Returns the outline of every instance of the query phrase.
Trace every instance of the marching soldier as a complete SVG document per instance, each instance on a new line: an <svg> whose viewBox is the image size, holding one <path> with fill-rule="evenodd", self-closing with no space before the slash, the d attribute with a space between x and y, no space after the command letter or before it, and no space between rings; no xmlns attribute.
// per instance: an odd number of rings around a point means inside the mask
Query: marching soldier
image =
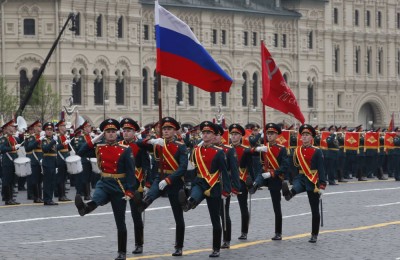
<svg viewBox="0 0 400 260"><path fill-rule="evenodd" d="M134 175L135 166L132 152L129 146L122 145L117 142L117 132L120 127L119 122L114 119L107 119L100 124L100 129L104 134L105 143L94 145L102 140L103 134L97 136L83 145L77 154L83 154L95 148L95 153L98 160L98 164L101 171L101 179L96 183L96 187L93 195L93 199L86 204L79 193L76 194L75 200L75 204L80 215L83 216L93 211L98 207L111 202L114 216L118 232L118 256L114 260L122 260L126 259L127 236L127 230L125 222L126 200L134 199L134 188L137 184Z"/></svg>
<svg viewBox="0 0 400 260"><path fill-rule="evenodd" d="M328 148L325 154L325 166L327 177L328 177L329 185L338 185L335 181L335 175L337 167L338 160L339 144L336 135L336 126L333 125L328 128L328 130L330 134L327 139L326 137L327 148Z"/></svg>
<svg viewBox="0 0 400 260"><path fill-rule="evenodd" d="M229 131L231 142L232 147L236 150L237 158L237 166L239 169L240 184L240 188L238 196L238 200L240 208L241 214L241 235L237 238L240 240L246 240L248 232L250 219L250 215L248 207L248 190L252 185L255 178L254 170L253 165L256 161L252 159L251 152L249 148L241 144L242 137L244 136L245 132L244 128L238 124L233 124L229 126Z"/></svg>
<svg viewBox="0 0 400 260"><path fill-rule="evenodd" d="M136 189L143 197L143 188L145 184L147 172L150 170L150 162L149 157L146 151L138 146L136 143L137 138L136 135L140 129L139 125L133 119L127 118L121 119L120 125L123 132L123 140L119 142L119 144L128 146L131 148L133 155L135 159L135 176L137 185L133 187L135 191ZM141 213L138 209L138 206L134 202L134 200L130 200L131 212L134 224L135 250L131 253L136 254L140 254L143 252L144 234L144 227L142 218Z"/></svg>
<svg viewBox="0 0 400 260"><path fill-rule="evenodd" d="M16 132L17 125L14 120L11 120L5 124L1 128L3 129L4 135L0 139L0 150L2 157L2 178L3 200L5 201L5 205L16 205L21 204L13 199L13 190L15 171L14 161L17 157L17 151L21 145L18 138L14 136Z"/></svg>
<svg viewBox="0 0 400 260"><path fill-rule="evenodd" d="M83 195L85 200L91 200L91 194L90 189L91 185L90 181L93 174L90 159L95 157L94 151L95 150L91 149L81 156L82 167L83 169L82 173L78 174L77 183L76 182L77 193ZM90 142L92 138L90 134L92 129L90 124L86 119L83 124L78 128L82 129L82 135L78 136L77 150L79 151L85 144Z"/></svg>
<svg viewBox="0 0 400 260"><path fill-rule="evenodd" d="M58 171L56 179L57 186L58 192L58 199L63 202L68 201L72 201L66 197L65 184L67 176L67 168L65 160L70 154L70 149L69 145L70 141L66 128L66 124L64 119L61 119L55 126L58 130L59 135L58 137L57 154L58 152L57 161L57 165Z"/></svg>
<svg viewBox="0 0 400 260"><path fill-rule="evenodd" d="M220 216L221 198L226 199L229 195L231 191L231 183L228 175L225 154L222 149L213 145L213 141L218 131L216 125L209 121L205 121L200 124L200 129L203 136L203 144L194 149L191 156L191 162L196 167L197 175L192 185L192 189L188 198L186 196L186 192L182 189L179 193L179 200L183 209L185 212L196 207L202 200L206 199L213 228L213 250L209 257L219 257L220 253L222 232Z"/></svg>
<svg viewBox="0 0 400 260"><path fill-rule="evenodd" d="M184 143L175 141L176 131L180 129L179 123L171 117L164 117L161 121L161 129L163 138L151 139L145 139L142 144L148 146L147 144L152 145L154 158L156 159L156 163L153 168L154 179L149 191L147 193L139 205L139 211L143 211L145 209L156 199L166 192L168 196L176 223L175 251L171 256L181 256L182 254L185 230L185 225L182 208L180 206L178 198L178 194L184 185L183 177L184 177L187 169L188 159L187 149Z"/></svg>
<svg viewBox="0 0 400 260"><path fill-rule="evenodd" d="M358 152L356 157L357 163L357 175L358 181L367 181L367 177L366 179L367 174L365 164L365 160L364 141L364 134L363 130L362 125L360 125L356 127L355 132L359 132L360 134L360 140Z"/></svg>
<svg viewBox="0 0 400 260"><path fill-rule="evenodd" d="M340 127L336 130L338 131L337 136L337 138L339 146L338 157L337 170L338 182L347 182L344 178L344 170L345 162L344 143L344 128Z"/></svg>
<svg viewBox="0 0 400 260"><path fill-rule="evenodd" d="M252 187L249 192L251 193L255 193L259 186L267 186L270 192L272 202L275 215L275 236L270 239L274 240L282 240L282 221L281 198L282 181L284 181L285 175L288 169L289 165L286 148L284 146L277 144L276 139L281 133L281 128L278 124L271 123L266 124L266 133L268 142L266 151L261 153L262 171L260 170Z"/></svg>
<svg viewBox="0 0 400 260"><path fill-rule="evenodd" d="M394 138L394 142L393 155L396 159L394 161L394 177L396 181L400 181L400 159L399 161L400 154L400 128L398 127L396 127L394 131L395 131L396 134Z"/></svg>
<svg viewBox="0 0 400 260"><path fill-rule="evenodd" d="M45 131L45 137L42 141L43 159L42 163L43 171L43 197L44 205L50 205L48 206L59 205L53 201L53 196L55 188L56 179L57 157L57 149L56 147L58 139L57 135L54 135L54 125L50 122L48 122L43 125L43 131Z"/></svg>
<svg viewBox="0 0 400 260"><path fill-rule="evenodd" d="M27 177L28 186L31 186L32 188L34 203L43 203L42 196L42 187L43 177L41 165L41 161L43 157L42 145L42 141L45 137L44 134L44 130L42 133L42 124L40 120L37 120L29 126L33 128L34 134L29 137L25 146L26 153L27 157L31 159L31 164L32 174Z"/></svg>
<svg viewBox="0 0 400 260"><path fill-rule="evenodd" d="M218 129L218 134L216 134L214 142L215 145L223 149L225 153L227 161L227 168L230 182L232 187L231 190L231 194L236 196L239 194L240 184L239 171L237 165L237 157L235 149L229 145L225 145L222 141L222 137L224 133L224 129L221 125L215 124ZM231 196L228 196L225 200L221 205L220 214L221 214L222 224L224 228L223 231L223 242L220 249L230 249L231 233L232 227L230 215L229 213Z"/></svg>
<svg viewBox="0 0 400 260"><path fill-rule="evenodd" d="M296 175L293 181L293 186L290 191L287 182L283 182L282 187L282 192L286 200L288 201L296 195L305 191L307 192L312 214L312 228L311 237L309 241L311 243L316 243L318 238L320 221L319 202L321 196L326 186L326 178L324 168L324 159L321 150L314 146L312 146L312 138L314 138L316 134L315 130L311 125L303 124L299 129L303 144L302 146L296 148L293 160L294 165L298 168L298 175Z"/></svg>

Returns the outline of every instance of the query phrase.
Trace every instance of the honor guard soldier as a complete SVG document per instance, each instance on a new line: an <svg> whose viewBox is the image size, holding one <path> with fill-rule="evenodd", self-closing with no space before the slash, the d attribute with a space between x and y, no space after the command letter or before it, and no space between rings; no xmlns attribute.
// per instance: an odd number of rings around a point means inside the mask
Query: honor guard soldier
<svg viewBox="0 0 400 260"><path fill-rule="evenodd" d="M208 257L219 257L220 254L222 230L220 217L221 199L226 199L229 195L231 191L231 183L228 175L225 154L222 149L213 145L213 141L218 131L216 125L209 121L205 121L200 124L200 128L203 138L203 142L201 146L195 147L191 155L191 161L196 169L197 175L192 184L192 188L188 199L184 190L179 191L179 198L181 205L185 212L196 207L204 199L206 199L213 228L213 251Z"/></svg>
<svg viewBox="0 0 400 260"><path fill-rule="evenodd" d="M171 256L181 256L183 246L185 231L185 224L183 215L183 211L178 200L178 193L184 186L184 177L187 169L188 161L188 157L186 145L184 143L176 141L176 133L180 128L179 124L173 117L164 117L161 121L161 129L163 138L149 139L145 139L142 144L148 146L152 147L154 157L156 162L152 170L154 176L152 185L140 204L141 210L142 211L148 207L153 201L161 196L166 192L168 196L171 206L176 224L175 251Z"/></svg>
<svg viewBox="0 0 400 260"><path fill-rule="evenodd" d="M326 138L327 148L324 159L325 163L326 174L328 178L329 185L338 185L335 181L335 174L337 169L338 163L339 143L336 134L336 126L333 125L328 128L328 130L330 133L328 137Z"/></svg>
<svg viewBox="0 0 400 260"><path fill-rule="evenodd" d="M14 136L16 132L17 125L14 120L11 120L5 124L1 127L3 130L3 135L0 139L0 150L2 157L2 178L3 200L5 201L5 205L16 205L21 204L13 199L13 187L15 179L15 170L14 161L18 156L17 151L21 145L18 138Z"/></svg>
<svg viewBox="0 0 400 260"><path fill-rule="evenodd" d="M251 188L253 183L255 179L253 164L259 162L259 160L253 160L252 157L251 151L248 147L241 144L242 137L245 135L245 130L241 125L237 124L233 124L229 126L229 131L231 142L232 147L236 150L237 158L237 166L239 169L240 184L240 188L238 196L237 195L241 213L241 236L238 237L239 240L246 240L248 232L250 219L250 215L248 205L248 188Z"/></svg>
<svg viewBox="0 0 400 260"><path fill-rule="evenodd" d="M394 161L394 177L396 181L400 181L400 141L400 128L398 127L396 127L394 131L395 131L396 134L393 141L394 143L393 154L396 159Z"/></svg>
<svg viewBox="0 0 400 260"><path fill-rule="evenodd" d="M324 161L322 153L320 149L312 145L312 138L316 136L316 131L311 125L303 124L299 129L303 145L296 148L293 160L294 165L298 168L298 175L296 175L293 181L293 186L290 191L287 182L283 182L282 187L282 192L286 200L290 200L294 196L305 191L307 192L308 197L311 208L312 218L312 228L311 237L309 241L311 243L316 243L319 232L320 219L319 202L321 196L326 186L326 178L324 168Z"/></svg>
<svg viewBox="0 0 400 260"><path fill-rule="evenodd" d="M257 176L252 189L248 192L253 193L261 186L267 186L270 192L273 208L275 215L275 235L271 240L282 240L282 221L281 198L282 181L284 181L289 165L286 148L276 142L277 137L281 134L281 127L274 123L266 123L267 146L267 150L261 153L262 171L258 171L259 173Z"/></svg>
<svg viewBox="0 0 400 260"><path fill-rule="evenodd" d="M357 163L357 175L358 181L367 181L368 179L366 178L367 176L365 160L366 156L365 158L364 141L364 134L363 130L362 125L360 125L356 127L355 132L359 132L360 134L360 139L358 152L356 157Z"/></svg>
<svg viewBox="0 0 400 260"><path fill-rule="evenodd" d="M43 158L42 141L45 137L45 133L42 129L42 122L39 120L37 120L29 126L33 128L34 134L29 137L25 146L26 156L31 159L31 164L32 174L27 177L28 186L31 186L32 188L34 203L43 203L42 196L42 187L43 177L41 165L41 161Z"/></svg>
<svg viewBox="0 0 400 260"><path fill-rule="evenodd" d="M237 165L237 159L236 150L229 145L225 145L222 141L222 137L224 133L224 129L221 125L215 124L218 129L218 134L216 134L215 138L213 143L224 150L227 161L227 167L230 183L231 181L231 194L238 196L240 188L240 184L239 171ZM231 233L232 227L230 215L229 213L231 196L229 196L224 200L222 202L220 212L222 221L223 231L223 242L220 249L230 249Z"/></svg>
<svg viewBox="0 0 400 260"><path fill-rule="evenodd" d="M92 170L90 159L95 157L94 150L92 149L81 155L81 160L83 169L82 173L78 174L77 179L78 179L76 183L77 193L83 195L85 200L91 200L90 185L90 181L93 175ZM91 135L92 129L90 123L86 120L80 127L82 130L82 134L78 138L77 151L79 151L85 144L90 142L92 138Z"/></svg>
<svg viewBox="0 0 400 260"><path fill-rule="evenodd" d="M43 171L43 197L44 205L50 205L48 206L59 205L53 201L53 196L55 188L56 179L57 157L57 151L56 147L58 139L57 135L54 135L54 125L50 122L46 122L43 126L43 131L45 131L45 137L42 141L43 159L42 163Z"/></svg>
<svg viewBox="0 0 400 260"><path fill-rule="evenodd" d="M260 133L260 127L259 125L255 123L256 124L249 124L249 127L252 131L251 135L249 137L249 142L251 147L255 147L259 146L264 143L263 142L262 133Z"/></svg>
<svg viewBox="0 0 400 260"><path fill-rule="evenodd" d="M344 145L344 128L340 126L337 129L337 139L339 147L338 156L337 168L337 172L338 182L348 182L343 178L345 177L344 174L345 158Z"/></svg>
<svg viewBox="0 0 400 260"><path fill-rule="evenodd" d="M81 195L77 193L75 199L75 204L80 215L83 216L91 212L99 206L103 206L109 202L111 203L118 232L118 255L116 260L121 260L126 259L127 235L127 230L125 222L126 200L134 199L134 188L137 184L134 175L135 167L133 155L130 147L117 143L117 132L120 127L119 122L114 119L107 119L100 124L100 130L104 133L104 137L105 143L94 145L98 142L102 140L103 133L90 140L79 150L78 154L84 154L89 150L95 148L95 153L98 160L98 165L101 172L101 179L97 182L95 190L93 195L93 199L87 203L83 202Z"/></svg>
<svg viewBox="0 0 400 260"><path fill-rule="evenodd" d="M68 201L72 201L66 197L65 185L67 176L67 168L65 159L70 155L70 139L66 129L66 124L64 119L61 119L55 126L58 130L58 136L57 155L58 153L57 160L57 165L58 171L56 179L58 193L58 197L59 201L63 202Z"/></svg>
<svg viewBox="0 0 400 260"><path fill-rule="evenodd" d="M149 157L146 151L138 146L137 142L137 136L140 130L139 125L133 119L129 118L123 118L120 123L120 128L121 126L123 136L123 140L119 142L121 145L125 145L130 147L133 155L135 159L135 172L136 186L134 186L134 190L136 190L140 193L142 198L143 188L146 180L147 174L146 174L150 169L150 162ZM144 234L144 227L142 218L141 213L138 209L138 206L134 202L134 200L130 200L131 212L134 224L135 250L131 253L136 254L140 254L143 252Z"/></svg>

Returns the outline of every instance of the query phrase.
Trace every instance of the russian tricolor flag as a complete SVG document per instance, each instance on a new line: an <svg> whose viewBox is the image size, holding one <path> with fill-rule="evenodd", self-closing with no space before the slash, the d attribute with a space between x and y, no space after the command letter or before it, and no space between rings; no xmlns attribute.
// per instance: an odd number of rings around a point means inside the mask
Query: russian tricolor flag
<svg viewBox="0 0 400 260"><path fill-rule="evenodd" d="M162 7L155 0L155 11L157 58L157 64L156 71L160 74L180 80L195 86L209 92L228 92L233 81L226 72L222 70L200 43L188 25Z"/></svg>

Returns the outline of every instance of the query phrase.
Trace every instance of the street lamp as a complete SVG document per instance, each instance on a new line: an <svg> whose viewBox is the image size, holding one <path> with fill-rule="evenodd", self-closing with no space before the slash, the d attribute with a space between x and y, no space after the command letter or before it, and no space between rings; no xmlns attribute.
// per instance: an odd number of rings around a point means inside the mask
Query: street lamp
<svg viewBox="0 0 400 260"><path fill-rule="evenodd" d="M107 119L106 118L106 106L109 102L108 97L108 92L106 91L104 91L103 96L103 110L104 108L103 112L104 112L103 118L104 118L103 120Z"/></svg>

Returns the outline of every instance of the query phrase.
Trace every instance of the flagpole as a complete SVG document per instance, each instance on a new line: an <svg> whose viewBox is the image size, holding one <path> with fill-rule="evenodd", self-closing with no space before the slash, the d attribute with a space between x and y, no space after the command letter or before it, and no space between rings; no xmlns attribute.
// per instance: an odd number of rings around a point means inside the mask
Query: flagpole
<svg viewBox="0 0 400 260"><path fill-rule="evenodd" d="M262 107L263 123L262 127L263 131L263 143L265 146L266 142L266 128L265 130L266 122L266 110L265 105L262 101ZM264 45L264 41L262 39L261 41L261 54L262 54ZM261 57L261 63L264 62L266 62ZM264 92L264 87L262 87L262 92ZM264 86L264 82L263 82L262 83L262 86ZM264 93L262 93L263 98L264 97ZM262 82L263 81L263 78L262 76ZM260 56L262 57L262 55Z"/></svg>
<svg viewBox="0 0 400 260"><path fill-rule="evenodd" d="M159 129L158 129L160 134L160 138L163 138L161 120L162 122L162 98L161 79L161 74L157 72L156 74L157 80L158 96L159 114L158 124L156 126L158 125ZM161 176L160 180L163 180L164 174L162 164L163 166L163 155L161 151L161 155L159 157L159 162L160 178Z"/></svg>

